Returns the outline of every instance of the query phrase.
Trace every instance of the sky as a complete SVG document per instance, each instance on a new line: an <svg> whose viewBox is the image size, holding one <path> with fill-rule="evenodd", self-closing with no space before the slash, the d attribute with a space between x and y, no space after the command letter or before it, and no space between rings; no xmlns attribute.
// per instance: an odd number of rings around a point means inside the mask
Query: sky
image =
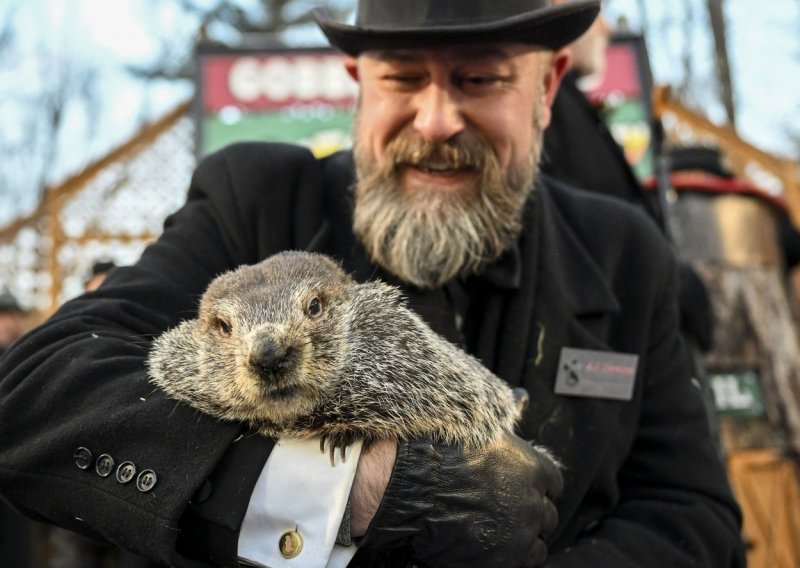
<svg viewBox="0 0 800 568"><path fill-rule="evenodd" d="M800 3L796 0L724 0L728 27L728 47L737 105L737 127L742 138L764 150L780 154L791 159L800 160L785 131L790 126L800 131ZM658 83L669 84L678 80L680 64L667 55L662 38L649 38L648 45L654 75ZM677 24L666 36L672 44L683 44L686 40L680 33L681 3L675 1L645 0L650 19L662 20L671 13ZM712 82L714 75L712 54L713 41L710 34L700 34L692 39L695 49L709 55L705 61L698 57L696 63L699 72ZM611 0L609 10L612 21L619 15L628 15L634 28L641 29L639 0ZM700 101L709 117L719 123L724 119L723 108L709 100ZM696 17L704 17L705 0L693 0ZM713 88L709 88L709 99L713 99Z"/></svg>
<svg viewBox="0 0 800 568"><path fill-rule="evenodd" d="M66 72L58 67L66 53L89 63L98 70L99 120L93 132L87 133L86 109L73 109L66 118L76 135L67 134L61 145L66 149L51 169L50 183L57 183L127 139L141 124L142 119L154 120L193 94L191 85L152 84L145 90L140 82L127 76L123 64L145 63L155 58L160 48L156 31L169 29L178 43L192 35L192 24L181 19L171 3L152 0L4 0L0 4L0 19L9 15L8 6L17 5L14 18L21 42L20 56L10 65L0 66L0 83L11 84L17 92L35 92L42 65L52 65L55 72ZM725 0L730 34L729 46L738 106L739 133L744 139L765 150L798 159L786 132L788 125L800 129L800 0ZM634 31L641 30L641 4L653 18L667 21L647 43L656 83L668 84L678 79L680 66L663 46L691 41L693 50L709 56L696 58L695 67L712 83L711 37L707 34L685 39L680 32L684 2L656 0L609 0L607 15L612 22L624 14ZM723 119L722 107L715 103L712 87L703 100L695 101L715 122ZM13 121L13 111L0 105L0 123L6 132L24 134L24 129ZM36 205L22 201L0 207L0 225L17 209L22 213ZM314 30L294 36L298 41L322 42L322 36ZM690 0L697 18L704 17L705 0ZM50 46L50 61L41 61L41 45ZM87 140L85 144L71 144L71 138ZM133 110L144 107L142 114Z"/></svg>
<svg viewBox="0 0 800 568"><path fill-rule="evenodd" d="M731 27L732 62L736 70L735 87L741 98L742 108L740 128L746 136L764 149L784 153L791 159L800 160L800 156L793 154L793 149L785 147L783 137L772 135L779 130L787 123L800 131L800 3L796 0L729 0Z"/></svg>

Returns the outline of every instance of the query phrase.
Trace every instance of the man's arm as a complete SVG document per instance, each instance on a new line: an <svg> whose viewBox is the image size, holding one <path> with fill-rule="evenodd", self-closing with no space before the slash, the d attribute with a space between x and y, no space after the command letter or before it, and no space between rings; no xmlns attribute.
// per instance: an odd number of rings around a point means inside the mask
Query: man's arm
<svg viewBox="0 0 800 568"><path fill-rule="evenodd" d="M397 443L389 440L380 440L371 445L362 455L357 468L351 496L351 537L358 538L364 536L370 523L375 515L382 499L394 467L397 453Z"/></svg>
<svg viewBox="0 0 800 568"><path fill-rule="evenodd" d="M205 484L228 458L234 441L243 433L240 424L218 422L165 397L148 382L145 363L151 339L183 319L195 317L198 299L208 282L219 273L245 263L252 263L281 249L303 247L319 227L313 191L319 171L309 153L279 147L249 146L215 155L197 169L186 205L167 222L164 235L144 253L137 266L117 269L99 291L66 303L54 317L17 343L0 364L0 492L26 514L114 544L168 564L189 565L188 555L176 550L178 536L185 533L185 512L201 496L211 499L219 487ZM250 463L246 470L259 472L270 448L268 439L247 441L257 447L258 463ZM220 522L227 527L241 521L248 500L233 499L240 507ZM299 221L290 214L298 201L303 203L303 221ZM121 464L133 477L116 475Z"/></svg>

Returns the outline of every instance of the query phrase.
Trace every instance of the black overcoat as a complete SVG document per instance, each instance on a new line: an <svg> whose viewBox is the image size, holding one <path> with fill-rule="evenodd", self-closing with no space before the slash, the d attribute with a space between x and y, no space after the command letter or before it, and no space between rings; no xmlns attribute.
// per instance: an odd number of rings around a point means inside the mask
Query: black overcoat
<svg viewBox="0 0 800 568"><path fill-rule="evenodd" d="M659 205L657 191L646 191L639 182L622 149L578 85L578 73L571 71L564 76L552 107L553 120L544 132L543 145L542 170L550 176L574 186L622 199L643 209L662 227L665 223L664 214Z"/></svg>
<svg viewBox="0 0 800 568"><path fill-rule="evenodd" d="M374 272L350 233L348 191L353 175L349 153L318 161L305 150L285 145L239 144L206 158L194 175L186 205L167 220L164 235L146 250L136 266L115 269L99 291L72 300L9 351L0 368L0 492L25 513L99 538L173 565L193 565L190 556L211 553L220 563L234 558L237 531L255 480L273 444L268 439L247 435L239 424L217 422L167 398L148 383L144 364L151 339L182 319L196 316L198 299L214 275L287 249L310 249L337 255L357 278L370 278ZM738 513L708 429L702 403L686 369L677 327L675 258L653 223L624 203L575 191L541 179L525 214L525 228L518 244L517 274L494 287L489 277L482 286L478 332L472 344L474 353L509 383L527 388L532 398L520 434L552 448L565 465L565 487L549 565L607 567L743 566ZM635 354L640 357L632 399L624 402L553 394L558 361L563 346ZM97 472L96 461L102 454L158 476L149 492Z"/></svg>

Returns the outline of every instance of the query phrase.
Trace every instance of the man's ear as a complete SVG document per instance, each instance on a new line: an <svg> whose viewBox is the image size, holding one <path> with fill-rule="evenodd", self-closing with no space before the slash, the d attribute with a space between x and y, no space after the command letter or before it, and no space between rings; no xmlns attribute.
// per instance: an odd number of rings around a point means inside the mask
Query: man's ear
<svg viewBox="0 0 800 568"><path fill-rule="evenodd" d="M543 75L543 85L540 103L541 107L540 120L540 128L544 129L550 124L552 115L551 108L562 80L569 66L571 59L570 53L565 47L552 54L548 66Z"/></svg>
<svg viewBox="0 0 800 568"><path fill-rule="evenodd" d="M357 83L359 80L359 74L357 64L357 58L350 56L346 56L344 60L344 65L347 72Z"/></svg>

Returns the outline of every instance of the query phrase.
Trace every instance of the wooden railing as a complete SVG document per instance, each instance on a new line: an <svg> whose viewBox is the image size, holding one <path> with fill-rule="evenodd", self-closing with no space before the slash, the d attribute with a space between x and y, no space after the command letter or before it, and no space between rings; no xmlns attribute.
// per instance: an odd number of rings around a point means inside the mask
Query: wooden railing
<svg viewBox="0 0 800 568"><path fill-rule="evenodd" d="M794 225L800 229L800 163L774 156L757 148L741 139L732 127L717 125L699 113L686 107L673 97L669 87L661 86L653 89L653 108L655 116L674 137L691 139L695 141L710 141L717 145L729 161L731 168L736 175L748 180L774 197L782 197L787 207Z"/></svg>
<svg viewBox="0 0 800 568"><path fill-rule="evenodd" d="M107 200L126 193L134 195L138 201L153 202L153 211L158 212L173 193L185 194L190 170L178 183L180 189L173 188L175 176L187 168L185 159L171 161L169 152L157 159L159 171L145 175L140 167L133 172L130 166L149 152L162 137L174 137L173 146L179 155L189 154L194 165L191 136L185 135L186 127L178 128L179 121L185 121L191 111L191 103L187 101L153 123L146 124L129 140L87 166L80 172L59 185L45 189L41 200L35 210L0 229L0 249L14 250L19 235L25 231L36 239L25 258L18 254L9 255L14 259L0 269L0 281L12 282L24 278L38 283L29 293L27 305L44 316L56 309L66 295L65 280L84 277L74 273L77 268L85 270L91 266L91 245L95 243L111 243L140 248L157 237L163 218L159 217L139 230L133 231L105 223ZM95 201L88 200L86 209L80 212L88 219L80 235L66 230L66 209L89 188L102 188ZM62 252L69 247L79 251L71 255L71 262L65 262ZM118 172L111 177L107 172Z"/></svg>

